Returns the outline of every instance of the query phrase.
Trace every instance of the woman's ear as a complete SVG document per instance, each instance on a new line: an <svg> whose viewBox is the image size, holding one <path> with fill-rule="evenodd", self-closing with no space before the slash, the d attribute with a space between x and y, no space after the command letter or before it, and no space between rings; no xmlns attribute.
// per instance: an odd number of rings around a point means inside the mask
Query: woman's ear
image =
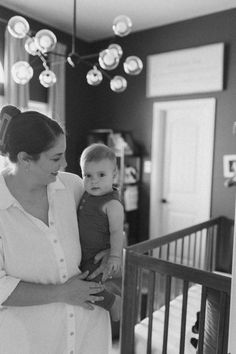
<svg viewBox="0 0 236 354"><path fill-rule="evenodd" d="M29 169L29 165L32 160L30 156L30 155L25 152L19 152L17 155L17 157L19 164L23 166L24 168Z"/></svg>

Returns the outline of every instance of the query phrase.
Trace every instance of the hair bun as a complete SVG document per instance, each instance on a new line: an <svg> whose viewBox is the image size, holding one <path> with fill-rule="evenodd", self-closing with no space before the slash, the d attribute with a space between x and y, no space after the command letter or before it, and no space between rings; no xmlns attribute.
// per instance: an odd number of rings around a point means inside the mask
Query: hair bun
<svg viewBox="0 0 236 354"><path fill-rule="evenodd" d="M3 107L1 111L0 118L1 119L3 118L4 114L7 114L12 118L20 114L21 112L18 108L12 105L7 105Z"/></svg>
<svg viewBox="0 0 236 354"><path fill-rule="evenodd" d="M7 152L7 139L8 129L10 125L14 118L20 114L21 112L18 108L12 105L7 105L2 108L0 115L0 153L1 155L5 155Z"/></svg>

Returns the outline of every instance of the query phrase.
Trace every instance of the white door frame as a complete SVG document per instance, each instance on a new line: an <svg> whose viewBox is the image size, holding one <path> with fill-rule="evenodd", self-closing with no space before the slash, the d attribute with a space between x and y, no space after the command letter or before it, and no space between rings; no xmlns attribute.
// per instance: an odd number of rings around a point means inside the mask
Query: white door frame
<svg viewBox="0 0 236 354"><path fill-rule="evenodd" d="M152 139L152 143L151 164L152 168L150 188L150 230L149 234L151 238L162 236L160 233L161 231L158 227L157 223L153 222L155 220L160 220L161 214L160 201L162 197L162 182L163 174L161 170L163 165L164 151L164 136L163 132L165 128L165 120L167 111L175 106L183 104L185 105L199 104L208 102L212 107L212 113L215 117L215 98L204 98L202 99L193 99L170 101L158 102L154 103L153 108L153 118ZM211 200L211 186L208 191L209 195L205 197L209 200L209 216L210 218ZM208 161L212 166L213 162L214 142L214 132L212 135L212 161ZM210 172L212 173L212 167ZM212 185L212 177L211 179L211 183Z"/></svg>

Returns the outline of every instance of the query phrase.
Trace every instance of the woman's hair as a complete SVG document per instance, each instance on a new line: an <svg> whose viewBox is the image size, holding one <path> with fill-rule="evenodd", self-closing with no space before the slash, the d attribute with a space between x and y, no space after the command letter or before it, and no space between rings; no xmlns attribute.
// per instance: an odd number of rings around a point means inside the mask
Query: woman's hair
<svg viewBox="0 0 236 354"><path fill-rule="evenodd" d="M114 163L114 166L116 166L116 156L113 150L104 144L98 143L94 143L96 144L92 144L85 149L82 153L80 159L80 164L82 171L85 163L90 162L96 161L96 162L100 161L104 159L107 159Z"/></svg>
<svg viewBox="0 0 236 354"><path fill-rule="evenodd" d="M41 153L51 148L54 144L56 139L62 134L64 134L62 127L54 120L36 111L30 111L22 112L14 106L8 105L2 108L0 115L0 151L2 155L7 155L11 162L17 162L17 154L20 152L25 152L30 155L33 160L37 161Z"/></svg>

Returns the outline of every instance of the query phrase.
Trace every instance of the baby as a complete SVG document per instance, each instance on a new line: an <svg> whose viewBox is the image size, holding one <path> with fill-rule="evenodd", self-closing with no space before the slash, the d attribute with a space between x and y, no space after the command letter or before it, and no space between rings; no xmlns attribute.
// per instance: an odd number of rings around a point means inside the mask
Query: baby
<svg viewBox="0 0 236 354"><path fill-rule="evenodd" d="M124 210L118 192L113 186L114 180L117 174L116 157L113 151L107 146L103 144L92 144L83 151L80 159L80 163L84 184L85 192L81 200L78 210L78 217L80 237L82 252L82 261L80 267L82 271L89 271L91 274L100 264L94 264L94 258L98 252L106 249L110 250L106 267L103 273L92 280L99 281L121 275L121 262L123 243ZM110 291L112 281L104 282L105 290L100 294L105 300L97 302L97 305L109 310L113 321L118 321L120 318L120 305L121 299L119 294Z"/></svg>

